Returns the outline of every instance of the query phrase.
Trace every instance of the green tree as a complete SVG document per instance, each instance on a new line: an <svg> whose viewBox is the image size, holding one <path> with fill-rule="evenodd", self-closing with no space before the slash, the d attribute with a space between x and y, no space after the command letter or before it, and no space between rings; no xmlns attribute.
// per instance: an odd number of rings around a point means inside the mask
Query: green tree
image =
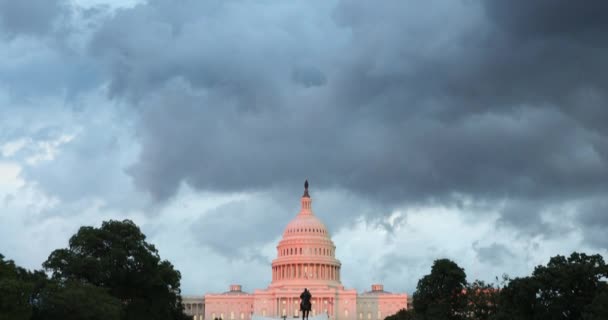
<svg viewBox="0 0 608 320"><path fill-rule="evenodd" d="M180 292L180 275L167 260L161 260L155 247L145 241L145 236L131 220L103 222L101 228L83 227L69 240L69 248L55 250L43 265L45 269L52 272L52 278L62 283L73 281L82 282L106 289L110 295L118 299L123 306L121 318L126 320L185 319L189 318L183 313Z"/></svg>
<svg viewBox="0 0 608 320"><path fill-rule="evenodd" d="M604 320L608 319L608 290L605 289L598 293L591 304L586 309L583 315L583 320Z"/></svg>
<svg viewBox="0 0 608 320"><path fill-rule="evenodd" d="M538 298L544 319L580 319L586 306L592 303L597 293L606 287L606 283L602 279L608 278L608 270L601 255L591 255L572 253L570 257L558 256L551 258L547 266L537 266L533 273L533 277L538 283L540 288Z"/></svg>
<svg viewBox="0 0 608 320"><path fill-rule="evenodd" d="M121 315L122 306L120 300L108 294L107 290L86 283L69 280L62 283L51 280L41 290L37 298L36 306L34 309L32 320L119 320Z"/></svg>
<svg viewBox="0 0 608 320"><path fill-rule="evenodd" d="M30 280L30 274L24 269L16 266L12 260L4 260L4 256L0 253L0 320L13 320L30 319L32 312L32 307L30 302L34 287L34 285Z"/></svg>
<svg viewBox="0 0 608 320"><path fill-rule="evenodd" d="M481 320L487 320L494 319L497 313L498 303L498 296L499 292L497 288L490 284L487 284L482 281L477 280L472 283L467 284L466 295L467 302L466 307L466 316L468 319Z"/></svg>
<svg viewBox="0 0 608 320"><path fill-rule="evenodd" d="M414 311L412 310L401 309L396 313L392 315L386 317L385 320L416 320L416 317Z"/></svg>
<svg viewBox="0 0 608 320"><path fill-rule="evenodd" d="M537 292L539 291L539 285L535 279L528 277L512 279L500 292L499 297L497 319L504 320L518 319L525 320L532 320L540 308L536 299Z"/></svg>
<svg viewBox="0 0 608 320"><path fill-rule="evenodd" d="M430 274L425 276L418 282L416 291L413 298L413 304L415 312L421 319L454 320L463 319L464 317L467 302L465 294L466 280L466 275L463 268L461 268L454 262L448 259L435 260Z"/></svg>
<svg viewBox="0 0 608 320"><path fill-rule="evenodd" d="M602 309L598 301L602 301L602 295L608 288L605 280L608 276L608 269L601 255L589 255L574 252L569 257L559 256L551 258L547 266L537 266L531 276L512 280L506 287L501 290L499 302L499 314L498 319L546 320L555 319L581 319L584 312L588 311L589 317L593 316L595 312L601 314Z"/></svg>

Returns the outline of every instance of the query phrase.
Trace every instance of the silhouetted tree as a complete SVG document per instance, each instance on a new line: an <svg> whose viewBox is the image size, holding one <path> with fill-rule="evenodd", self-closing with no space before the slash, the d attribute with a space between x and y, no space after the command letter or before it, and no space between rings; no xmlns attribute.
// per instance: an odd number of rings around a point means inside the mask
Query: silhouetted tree
<svg viewBox="0 0 608 320"><path fill-rule="evenodd" d="M415 320L416 318L414 313L415 312L411 310L401 309L396 313L392 315L386 317L385 320Z"/></svg>
<svg viewBox="0 0 608 320"><path fill-rule="evenodd" d="M465 294L466 280L466 275L464 270L451 260L445 259L435 260L430 273L419 280L416 291L414 295L413 305L416 314L420 319L455 320L463 319L467 302Z"/></svg>
<svg viewBox="0 0 608 320"><path fill-rule="evenodd" d="M512 280L500 293L498 319L536 319L565 319L582 319L583 313L588 312L586 316L593 320L594 314L602 314L602 308L599 301L605 299L603 295L608 286L605 280L608 276L608 269L601 255L588 255L574 252L569 257L559 256L551 258L547 266L537 266L531 276Z"/></svg>
<svg viewBox="0 0 608 320"><path fill-rule="evenodd" d="M4 260L4 256L0 253L0 320L21 320L30 319L32 312L31 298L34 290L34 284L30 278L30 274L24 269L16 266L12 260Z"/></svg>
<svg viewBox="0 0 608 320"><path fill-rule="evenodd" d="M499 292L497 288L490 284L487 284L482 281L477 280L467 285L466 290L466 319L481 320L487 320L494 319L497 313Z"/></svg>
<svg viewBox="0 0 608 320"><path fill-rule="evenodd" d="M591 305L587 306L583 315L583 320L604 320L608 319L608 289L604 289L599 292L594 299Z"/></svg>
<svg viewBox="0 0 608 320"><path fill-rule="evenodd" d="M72 281L89 284L106 290L113 297L119 300L122 305L121 318L126 320L189 319L184 313L179 289L181 276L167 260L161 260L155 247L145 241L145 236L131 220L103 222L101 228L83 227L69 240L69 248L55 250L43 265L47 270L52 272L52 278L63 284ZM91 288L79 288L84 291Z"/></svg>
<svg viewBox="0 0 608 320"><path fill-rule="evenodd" d="M38 296L32 320L119 320L121 315L122 306L120 300L110 295L106 289L101 288L85 283L71 280L61 283L53 280L49 280L46 286L42 288Z"/></svg>

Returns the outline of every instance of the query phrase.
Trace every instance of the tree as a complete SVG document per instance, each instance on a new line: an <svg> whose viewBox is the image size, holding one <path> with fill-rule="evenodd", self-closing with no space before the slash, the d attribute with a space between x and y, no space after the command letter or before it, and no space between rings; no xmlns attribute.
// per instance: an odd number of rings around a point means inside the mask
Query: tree
<svg viewBox="0 0 608 320"><path fill-rule="evenodd" d="M466 315L468 319L483 320L488 320L493 319L497 312L498 304L498 296L499 292L498 289L493 286L482 281L477 280L470 284L467 284L466 295L467 303L466 310Z"/></svg>
<svg viewBox="0 0 608 320"><path fill-rule="evenodd" d="M454 320L463 319L467 302L465 294L466 276L464 269L459 267L456 263L448 259L435 260L430 274L425 276L418 282L416 291L414 295L413 305L417 315L424 319L439 319Z"/></svg>
<svg viewBox="0 0 608 320"><path fill-rule="evenodd" d="M588 311L590 318L596 313L601 314L602 310L601 304L603 294L608 288L605 280L608 276L608 269L601 255L592 255L580 254L575 252L568 257L558 256L551 258L547 266L537 266L531 276L512 280L501 292L499 302L499 314L498 319L565 319L581 319L584 312Z"/></svg>
<svg viewBox="0 0 608 320"><path fill-rule="evenodd" d="M32 313L32 309L30 301L34 287L33 283L30 281L28 272L24 269L16 266L12 260L4 260L4 256L0 253L0 320L13 320L29 319Z"/></svg>
<svg viewBox="0 0 608 320"><path fill-rule="evenodd" d="M121 315L122 306L120 301L116 298L109 295L106 289L100 288L86 283L69 280L64 283L50 280L47 284L41 291L33 315L32 320L119 320Z"/></svg>
<svg viewBox="0 0 608 320"><path fill-rule="evenodd" d="M413 310L400 309L397 313L386 317L385 320L415 320L416 318Z"/></svg>
<svg viewBox="0 0 608 320"><path fill-rule="evenodd" d="M601 255L592 255L580 254L575 252L568 258L558 256L551 258L547 266L537 266L533 273L533 277L538 283L540 288L538 298L544 318L551 319L580 319L586 306L592 303L597 293L606 287L606 283L601 280L608 277L608 270Z"/></svg>
<svg viewBox="0 0 608 320"><path fill-rule="evenodd" d="M188 319L184 313L179 289L181 276L167 260L161 260L155 247L145 241L145 236L131 220L103 222L101 228L83 227L69 240L69 248L54 250L43 265L46 270L52 272L53 279L66 286L69 281L84 283L106 289L109 294L119 300L123 304L121 318L126 320L137 319Z"/></svg>
<svg viewBox="0 0 608 320"><path fill-rule="evenodd" d="M500 290L497 319L502 320L518 319L525 320L530 320L534 319L534 315L538 312L538 304L536 300L536 295L539 289L538 283L532 278L528 277L512 279L501 291Z"/></svg>
<svg viewBox="0 0 608 320"><path fill-rule="evenodd" d="M608 319L608 290L605 289L598 293L591 304L586 309L583 315L583 320L603 320Z"/></svg>

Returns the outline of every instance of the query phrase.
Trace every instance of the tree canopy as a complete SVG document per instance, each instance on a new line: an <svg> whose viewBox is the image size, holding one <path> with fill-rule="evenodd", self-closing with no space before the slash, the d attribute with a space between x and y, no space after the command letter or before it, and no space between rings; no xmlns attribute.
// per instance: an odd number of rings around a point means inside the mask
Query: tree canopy
<svg viewBox="0 0 608 320"><path fill-rule="evenodd" d="M185 319L180 293L180 273L174 269L171 263L165 260L161 260L155 247L145 241L145 236L131 220L103 222L101 228L83 227L70 239L68 248L53 251L43 266L48 271L52 272L52 278L62 283L74 281L106 289L111 296L119 300L123 306L120 318L127 320L144 319L150 320L159 319ZM80 290L88 290L85 286Z"/></svg>
<svg viewBox="0 0 608 320"><path fill-rule="evenodd" d="M421 319L442 319L453 320L462 319L462 315L466 306L466 298L464 295L466 284L466 275L463 268L461 268L453 261L446 259L440 259L435 261L431 269L431 273L419 280L413 302L414 308Z"/></svg>
<svg viewBox="0 0 608 320"><path fill-rule="evenodd" d="M16 266L12 260L4 260L4 256L0 254L0 320L13 320L30 319L32 314L31 297L34 287L33 283L30 280L30 274L24 269Z"/></svg>
<svg viewBox="0 0 608 320"><path fill-rule="evenodd" d="M487 320L552 320L556 319L571 320L591 320L608 319L608 268L600 254L590 255L574 252L569 257L559 256L552 257L547 264L537 266L530 276L510 279L506 276L503 288L477 280L471 283L466 283L466 273L455 262L445 259L436 260L431 269L431 273L420 279L413 297L413 310L403 310L386 318L390 320L450 320L454 319Z"/></svg>
<svg viewBox="0 0 608 320"><path fill-rule="evenodd" d="M122 306L120 300L110 295L106 289L82 282L70 280L63 282L53 280L49 280L41 290L37 296L37 302L34 309L32 320L117 320L121 319Z"/></svg>
<svg viewBox="0 0 608 320"><path fill-rule="evenodd" d="M568 258L561 256L552 257L546 266L537 266L531 276L512 280L501 292L499 304L500 308L498 318L503 319L581 319L586 312L586 317L592 317L598 313L602 319L608 319L607 309L599 306L607 289L608 268L600 254L590 255L574 252Z"/></svg>

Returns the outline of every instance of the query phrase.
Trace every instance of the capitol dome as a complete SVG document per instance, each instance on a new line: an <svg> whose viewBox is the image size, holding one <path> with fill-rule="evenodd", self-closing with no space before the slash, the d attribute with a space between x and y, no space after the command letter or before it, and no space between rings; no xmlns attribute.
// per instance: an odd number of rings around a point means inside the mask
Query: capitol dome
<svg viewBox="0 0 608 320"><path fill-rule="evenodd" d="M325 320L381 320L407 307L407 294L395 294L385 291L382 284L373 284L371 291L358 295L355 289L346 289L341 282L341 263L336 257L336 248L325 225L313 212L311 206L312 202L306 181L304 185L304 193L301 199L301 209L287 225L284 229L283 235L276 248L277 256L272 262L272 280L268 288L255 290L251 293L244 292L239 284L232 284L228 292L213 294L206 294L203 299L197 298L186 298L186 309L194 314L194 320L215 319L243 320L270 319L299 319L301 312L301 293L306 287L312 296L311 301L311 319L322 315ZM245 269L244 276L251 276ZM204 318L199 312L203 308Z"/></svg>
<svg viewBox="0 0 608 320"><path fill-rule="evenodd" d="M277 247L277 257L272 264L273 274L271 286L285 286L296 285L300 287L304 285L312 286L317 285L340 285L340 269L341 263L335 257L335 246L325 225L313 214L311 206L312 200L308 192L308 181L306 181L304 194L301 199L301 209L297 216L286 226L282 238Z"/></svg>

